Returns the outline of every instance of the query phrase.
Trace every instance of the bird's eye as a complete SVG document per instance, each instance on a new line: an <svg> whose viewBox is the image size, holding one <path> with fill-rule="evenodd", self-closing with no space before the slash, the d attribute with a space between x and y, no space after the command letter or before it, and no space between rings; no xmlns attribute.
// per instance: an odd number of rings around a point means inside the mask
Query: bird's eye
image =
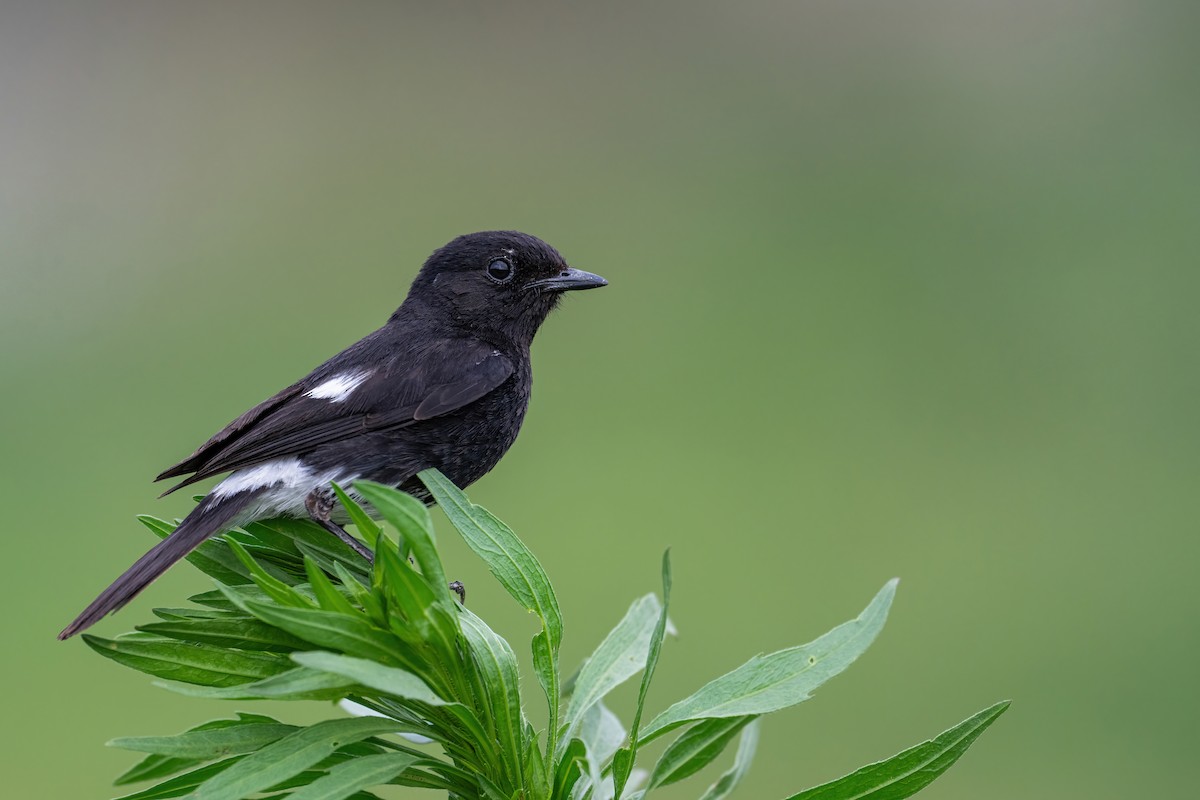
<svg viewBox="0 0 1200 800"><path fill-rule="evenodd" d="M504 259L496 259L490 262L486 270L488 277L499 283L506 283L514 276L514 269L511 263Z"/></svg>

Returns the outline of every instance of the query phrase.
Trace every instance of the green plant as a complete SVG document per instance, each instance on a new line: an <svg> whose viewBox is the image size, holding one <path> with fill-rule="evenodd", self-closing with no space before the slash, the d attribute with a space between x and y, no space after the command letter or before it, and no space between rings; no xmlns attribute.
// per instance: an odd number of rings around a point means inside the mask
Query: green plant
<svg viewBox="0 0 1200 800"><path fill-rule="evenodd" d="M804 701L815 688L847 667L871 644L886 620L897 582L888 582L860 615L808 644L753 658L642 724L643 710L668 623L671 576L668 554L663 554L661 602L653 593L638 599L572 678L563 682L558 661L564 626L556 597L539 562L506 525L468 499L437 471L420 474L452 524L514 599L538 617L542 628L532 640L533 668L548 707L549 727L538 732L524 714L515 655L509 644L451 594L435 547L432 521L424 504L382 484L358 483L353 491L395 529L394 541L337 486L338 493L360 534L376 545L373 565L313 524L288 520L257 523L205 543L188 560L217 581L217 590L191 598L197 607L154 609L159 621L114 639L84 636L94 651L127 666L173 682L168 686L185 694L239 700L352 700L379 715L331 719L301 728L258 713L211 721L174 736L116 739L112 745L148 754L115 783L159 781L125 800L184 797L211 800L259 797L322 800L375 798L367 788L388 784L438 790L453 798L499 800L636 800L694 774L717 759L734 737L739 740L732 766L702 794L703 800L727 798L750 767L758 735L757 717ZM837 780L797 794L790 799L907 798L945 771L1007 706L1001 702L922 744ZM629 731L604 704L606 694L639 672L643 674ZM668 734L675 737L650 770L634 773L640 747ZM421 749L391 735L424 737L438 746ZM172 525L146 516L141 521L162 537Z"/></svg>

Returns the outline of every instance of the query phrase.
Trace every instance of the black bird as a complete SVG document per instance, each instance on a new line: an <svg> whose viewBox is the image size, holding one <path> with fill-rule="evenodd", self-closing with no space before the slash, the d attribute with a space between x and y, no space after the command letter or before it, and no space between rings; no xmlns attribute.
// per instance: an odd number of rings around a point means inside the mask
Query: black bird
<svg viewBox="0 0 1200 800"><path fill-rule="evenodd" d="M396 486L429 501L415 474L433 466L462 488L489 472L515 441L527 409L531 385L530 346L536 331L566 291L604 287L603 277L569 267L557 251L538 238L511 230L463 235L433 253L421 269L403 303L385 325L322 364L304 378L242 414L182 462L164 471L157 479L188 476L164 494L220 473L232 473L208 493L172 534L157 544L96 598L58 637L65 640L122 606L208 537L256 520L281 516L310 517L369 557L369 552L339 526L330 484L365 479Z"/></svg>

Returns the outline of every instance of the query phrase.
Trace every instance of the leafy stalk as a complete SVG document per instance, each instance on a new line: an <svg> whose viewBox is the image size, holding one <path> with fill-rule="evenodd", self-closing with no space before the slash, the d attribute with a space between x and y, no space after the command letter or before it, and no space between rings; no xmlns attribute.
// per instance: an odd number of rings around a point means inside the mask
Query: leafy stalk
<svg viewBox="0 0 1200 800"><path fill-rule="evenodd" d="M639 800L662 787L682 782L718 760L733 741L738 742L733 762L703 794L701 800L724 800L737 788L751 765L758 739L758 717L797 704L856 660L877 637L889 614L897 582L888 582L861 614L810 643L754 658L641 723L666 632L672 579L668 552L662 558L662 601L652 594L639 598L571 679L563 681L559 661L564 626L556 594L538 560L510 529L433 469L419 475L451 524L510 595L542 624L531 645L534 672L550 713L544 742L525 715L516 657L509 643L480 617L459 605L448 588L428 509L413 497L386 486L366 482L334 489L362 538L377 545L373 564L312 523L292 519L256 523L203 544L188 561L215 580L217 589L191 598L198 606L155 609L157 620L113 640L84 635L87 645L110 660L168 681L166 687L186 695L235 700L354 701L366 716L332 718L304 727L254 713L210 721L175 735L120 738L110 744L144 755L116 780L117 785L154 782L123 800L238 800L252 796L294 800L372 800L371 787L393 785L430 789L458 798L506 800ZM1000 702L921 745L793 796L788 800L881 800L908 797L943 773L1008 706ZM612 690L641 671L642 678L628 729L604 701ZM642 745L668 734L674 737L654 765L634 773ZM140 520L157 536L168 536L175 526L146 516ZM391 540L376 517L396 532Z"/></svg>

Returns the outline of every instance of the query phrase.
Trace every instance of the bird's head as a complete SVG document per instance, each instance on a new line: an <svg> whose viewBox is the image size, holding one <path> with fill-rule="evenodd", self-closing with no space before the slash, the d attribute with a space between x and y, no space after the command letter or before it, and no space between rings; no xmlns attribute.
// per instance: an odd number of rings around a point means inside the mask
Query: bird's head
<svg viewBox="0 0 1200 800"><path fill-rule="evenodd" d="M412 286L407 303L416 301L450 314L455 325L480 334L499 334L519 343L528 342L565 292L606 286L608 281L597 275L570 267L554 248L534 236L514 231L487 231L460 236L434 252L425 263Z"/></svg>

